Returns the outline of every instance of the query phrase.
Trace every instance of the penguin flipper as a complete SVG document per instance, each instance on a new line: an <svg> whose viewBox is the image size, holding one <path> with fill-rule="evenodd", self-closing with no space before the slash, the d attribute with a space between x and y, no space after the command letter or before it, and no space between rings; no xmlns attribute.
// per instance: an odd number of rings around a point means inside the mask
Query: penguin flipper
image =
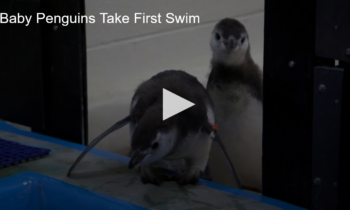
<svg viewBox="0 0 350 210"><path fill-rule="evenodd" d="M86 148L78 157L70 168L67 174L67 177L69 177L72 171L88 152L95 146L103 139L108 135L113 132L121 128L129 123L131 118L129 117L131 116L128 116L123 119L119 121L112 126L108 129L102 133L91 142Z"/></svg>
<svg viewBox="0 0 350 210"><path fill-rule="evenodd" d="M232 162L230 159L224 146L219 135L218 134L214 128L209 124L209 125L205 127L206 132L210 135L211 138L216 144L217 145L224 156L226 160L230 170L234 178L239 189L242 189L242 186L236 172Z"/></svg>

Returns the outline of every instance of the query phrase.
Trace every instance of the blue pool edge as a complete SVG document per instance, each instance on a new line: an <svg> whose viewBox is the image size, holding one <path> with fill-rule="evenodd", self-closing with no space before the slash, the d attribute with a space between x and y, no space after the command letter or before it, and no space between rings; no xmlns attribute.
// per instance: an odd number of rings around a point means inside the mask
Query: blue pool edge
<svg viewBox="0 0 350 210"><path fill-rule="evenodd" d="M27 171L5 177L0 180L0 186L3 186L0 190L0 200L10 194L15 196L26 197L25 195L30 196L30 202L25 205L29 205L35 201L39 201L43 200L38 196L44 196L46 201L50 199L61 205L69 206L76 205L74 206L90 205L89 209L93 209L91 205L96 206L101 206L109 209L117 207L122 207L133 210L146 210L148 209L121 199L109 196L76 186L49 176L30 171ZM47 190L43 193L33 192L34 187ZM12 196L10 202L7 200L0 203L0 207L5 204L5 205L15 201ZM68 201L67 204L67 198L74 199L73 203ZM56 194L49 195L53 188ZM85 200L85 202L79 202L79 200ZM87 196L90 199L86 199Z"/></svg>
<svg viewBox="0 0 350 210"><path fill-rule="evenodd" d="M247 198L259 201L263 203L278 207L287 210L306 210L306 209L281 201L254 193L229 187L201 179L199 182L202 185L218 190L222 191L241 196ZM85 146L74 143L51 137L29 131L22 130L11 125L3 121L0 121L0 130L7 132L40 140L56 144L73 149L80 151L82 151L87 147ZM90 152L92 154L122 162L127 164L130 158L127 157L93 148Z"/></svg>

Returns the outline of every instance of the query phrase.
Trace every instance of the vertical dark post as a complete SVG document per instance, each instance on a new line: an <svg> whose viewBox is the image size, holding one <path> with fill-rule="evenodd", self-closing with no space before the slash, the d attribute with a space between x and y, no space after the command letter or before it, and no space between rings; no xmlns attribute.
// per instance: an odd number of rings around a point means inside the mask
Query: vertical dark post
<svg viewBox="0 0 350 210"><path fill-rule="evenodd" d="M311 200L312 152L312 122L313 100L313 72L316 61L315 52L315 20L316 0L265 0L264 60L264 87L263 152L263 195L285 201L306 208L311 208Z"/></svg>
<svg viewBox="0 0 350 210"><path fill-rule="evenodd" d="M86 67L86 51L85 28L85 23L71 23L65 26L61 23L51 23L41 20L40 24L42 30L44 59L44 84L45 116L45 125L44 129L35 129L34 131L80 144L87 144L87 100ZM47 15L58 15L62 17L66 15L74 17L74 16L85 15L85 9L84 0L49 0L45 1L41 1L41 11Z"/></svg>
<svg viewBox="0 0 350 210"><path fill-rule="evenodd" d="M339 167L339 181L338 185L339 199L339 210L344 209L348 209L349 205L350 173L349 167L350 153L350 107L350 63L341 61L340 63L340 67L344 68L343 88L342 115L341 137L340 144L340 149L339 160L340 158Z"/></svg>
<svg viewBox="0 0 350 210"><path fill-rule="evenodd" d="M314 73L313 121L312 157L312 196L311 205L313 210L332 209L337 209L338 203L339 166L339 150L340 142L341 120L342 108L343 70L342 68L316 67Z"/></svg>
<svg viewBox="0 0 350 210"><path fill-rule="evenodd" d="M349 153L350 149L350 114L349 110L350 100L350 26L350 1L344 0L317 0L316 27L316 46L315 50L316 55L325 58L339 60L339 64L338 68L344 70L342 81L333 77L333 87L339 86L342 82L341 118L341 125L337 127L337 132L334 131L335 127L329 124L328 133L334 137L328 141L328 147L324 159L323 170L328 172L322 174L326 182L321 184L318 188L314 188L313 195L313 209L349 209L348 203L350 183L349 180L350 175L349 164L350 157ZM329 152L335 149L335 145L339 145L338 153L331 155ZM333 166L337 166L337 169L329 165L335 157L339 158L337 163L333 163ZM334 113L331 117L333 118L338 115ZM339 94L339 90L332 95ZM338 122L333 122L333 124L338 124ZM317 170L320 171L321 167ZM314 172L318 171L314 169Z"/></svg>
<svg viewBox="0 0 350 210"><path fill-rule="evenodd" d="M345 190L349 189L348 169L350 133L348 127L350 118L348 109L349 105L349 84L350 74L349 70L350 52L350 14L348 10L350 6L350 1L340 0L265 0L264 71L264 117L263 140L263 194L284 201L309 209L347 209ZM335 69L335 60L340 60L340 65Z"/></svg>

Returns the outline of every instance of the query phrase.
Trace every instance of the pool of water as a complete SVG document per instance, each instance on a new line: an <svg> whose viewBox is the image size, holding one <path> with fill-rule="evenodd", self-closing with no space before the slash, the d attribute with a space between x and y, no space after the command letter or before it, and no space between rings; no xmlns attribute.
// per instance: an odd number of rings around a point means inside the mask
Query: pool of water
<svg viewBox="0 0 350 210"><path fill-rule="evenodd" d="M76 209L74 210L82 209L86 210L109 209L141 210L145 209L134 204L121 200L113 198L84 189L78 187L34 172L25 172L1 179L0 180L0 210L32 210L36 209L45 210L63 210Z"/></svg>

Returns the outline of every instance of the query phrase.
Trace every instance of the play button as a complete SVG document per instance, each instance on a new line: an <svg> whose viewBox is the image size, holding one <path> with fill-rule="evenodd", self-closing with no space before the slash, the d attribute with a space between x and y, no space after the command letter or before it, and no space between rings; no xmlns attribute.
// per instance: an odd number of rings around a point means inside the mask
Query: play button
<svg viewBox="0 0 350 210"><path fill-rule="evenodd" d="M195 104L171 92L163 88L163 121L187 109L195 105Z"/></svg>

